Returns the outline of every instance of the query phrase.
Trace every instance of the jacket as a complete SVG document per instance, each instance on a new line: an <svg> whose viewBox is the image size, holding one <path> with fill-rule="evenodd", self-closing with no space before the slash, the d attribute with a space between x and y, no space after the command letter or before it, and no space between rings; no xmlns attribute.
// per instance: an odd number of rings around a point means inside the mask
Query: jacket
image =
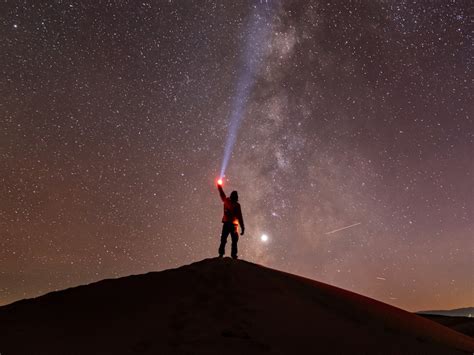
<svg viewBox="0 0 474 355"><path fill-rule="evenodd" d="M219 193L222 200L224 204L224 214L221 222L230 222L236 225L240 225L241 229L245 229L240 204L237 202L232 200L226 196L221 186L218 186Z"/></svg>

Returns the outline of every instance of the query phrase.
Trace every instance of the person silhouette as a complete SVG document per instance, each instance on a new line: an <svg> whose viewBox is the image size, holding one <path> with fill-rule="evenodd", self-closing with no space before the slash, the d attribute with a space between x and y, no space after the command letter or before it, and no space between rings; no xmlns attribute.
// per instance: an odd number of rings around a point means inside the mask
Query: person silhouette
<svg viewBox="0 0 474 355"><path fill-rule="evenodd" d="M230 234L232 243L231 246L231 254L232 258L236 259L238 258L237 251L237 245L239 237L238 231L238 227L240 224L241 235L244 235L245 228L240 205L238 202L238 195L237 191L231 191L230 197L226 197L222 187L221 181L219 181L217 185L221 199L224 204L224 214L222 220L223 225L220 244L218 251L220 258L225 254L225 247L228 235Z"/></svg>

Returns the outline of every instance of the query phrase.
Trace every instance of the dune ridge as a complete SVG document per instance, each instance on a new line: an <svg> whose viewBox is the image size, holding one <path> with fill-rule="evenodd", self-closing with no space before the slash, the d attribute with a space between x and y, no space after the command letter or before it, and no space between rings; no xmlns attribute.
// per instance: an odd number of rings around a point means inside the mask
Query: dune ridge
<svg viewBox="0 0 474 355"><path fill-rule="evenodd" d="M241 260L213 258L169 270L100 281L95 283L50 293L34 299L22 300L0 308L0 352L7 354L207 354L347 354L464 354L474 352L474 339L419 316L361 295L319 282Z"/></svg>

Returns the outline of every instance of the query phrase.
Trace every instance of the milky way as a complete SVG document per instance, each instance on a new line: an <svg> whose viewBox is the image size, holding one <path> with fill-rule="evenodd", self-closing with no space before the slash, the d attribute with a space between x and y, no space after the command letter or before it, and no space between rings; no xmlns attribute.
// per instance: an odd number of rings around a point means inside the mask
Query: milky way
<svg viewBox="0 0 474 355"><path fill-rule="evenodd" d="M273 15L265 17L270 33L265 43L226 174L225 191L238 190L247 229L239 244L242 259L327 282L409 310L471 306L474 299L474 221L474 193L472 65L469 1L340 1L285 1L272 3ZM4 1L0 6L0 95L1 198L0 203L0 304L102 279L166 269L217 255L222 207L214 182L219 174L232 109L248 25L254 6L250 1L199 2L195 1Z"/></svg>

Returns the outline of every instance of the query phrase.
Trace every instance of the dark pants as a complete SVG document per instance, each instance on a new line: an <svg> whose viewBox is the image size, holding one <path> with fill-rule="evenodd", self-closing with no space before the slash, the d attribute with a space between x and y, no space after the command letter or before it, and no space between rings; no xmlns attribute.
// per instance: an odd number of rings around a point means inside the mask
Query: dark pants
<svg viewBox="0 0 474 355"><path fill-rule="evenodd" d="M224 222L223 225L221 237L221 241L220 246L218 251L221 256L225 254L225 247L229 233L231 234L231 239L232 243L231 248L231 256L233 257L237 257L237 253L238 231L238 225L234 225L233 223Z"/></svg>

